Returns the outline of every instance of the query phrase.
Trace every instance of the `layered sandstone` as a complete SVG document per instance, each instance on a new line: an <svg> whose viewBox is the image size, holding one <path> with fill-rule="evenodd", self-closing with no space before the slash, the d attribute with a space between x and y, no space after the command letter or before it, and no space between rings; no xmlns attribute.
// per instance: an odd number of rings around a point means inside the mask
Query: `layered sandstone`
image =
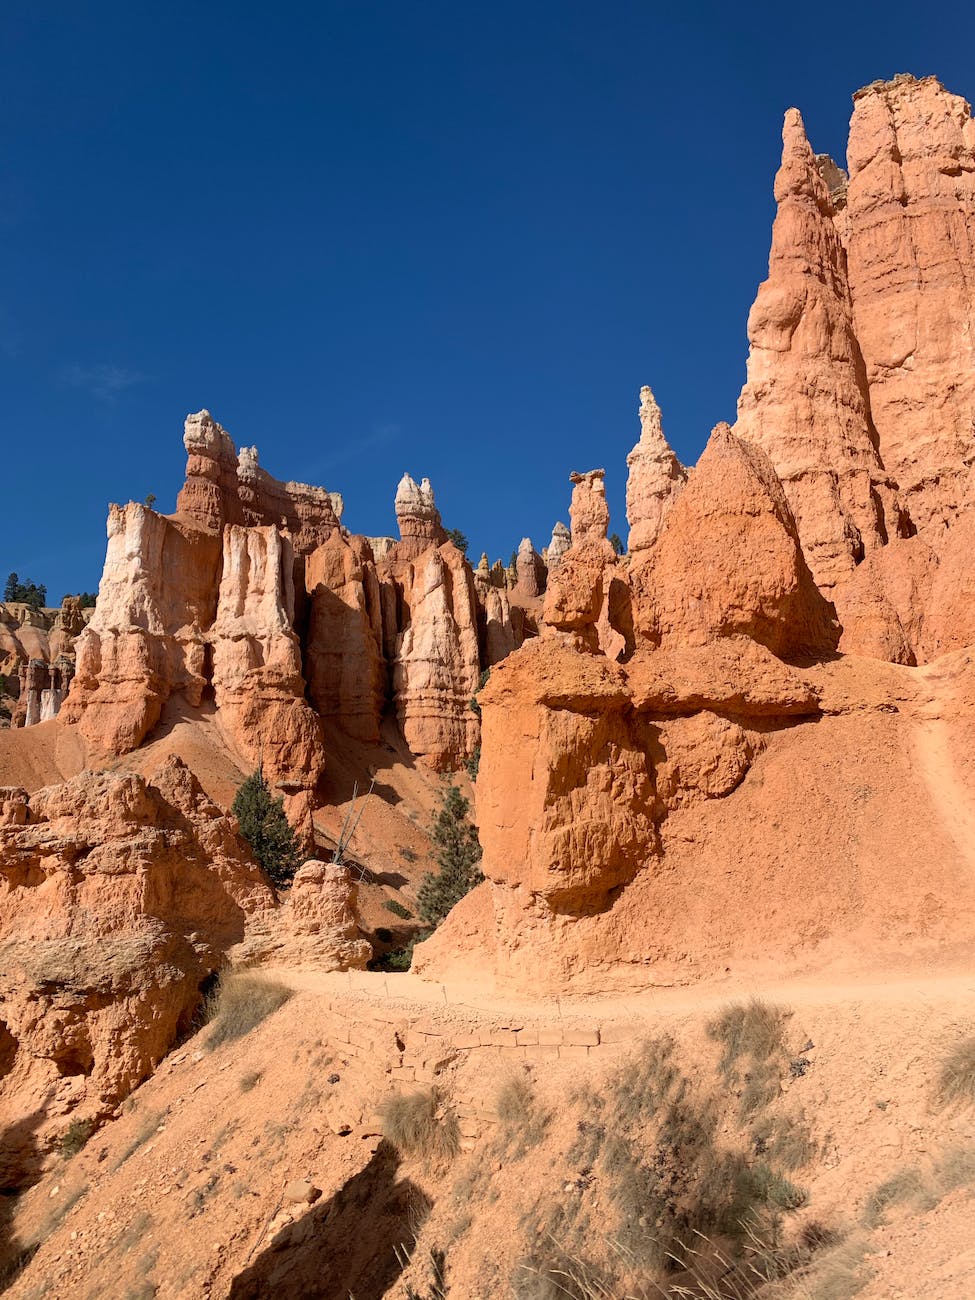
<svg viewBox="0 0 975 1300"><path fill-rule="evenodd" d="M776 213L767 279L760 289L748 319L749 352L747 381L739 399L735 434L760 446L770 459L792 509L808 565L821 588L828 592L848 575L864 555L880 546L889 532L880 496L886 482L872 419L867 374L854 325L853 301L846 273L846 254L835 226L833 201L819 170L797 109L790 109L784 123L782 163L775 181Z"/></svg>
<svg viewBox="0 0 975 1300"><path fill-rule="evenodd" d="M478 740L478 720L469 705L477 688L481 665L475 584L469 563L451 542L425 551L400 577L410 622L394 637L392 682L393 704L404 736L411 751L436 770L454 770L473 752Z"/></svg>
<svg viewBox="0 0 975 1300"><path fill-rule="evenodd" d="M850 128L847 204L836 220L846 249L854 326L863 357L873 420L885 469L897 483L901 503L915 529L950 519L966 494L969 468L975 455L975 330L971 327L975 313L975 124L967 101L946 91L937 79L902 76L857 92Z"/></svg>
<svg viewBox="0 0 975 1300"><path fill-rule="evenodd" d="M654 643L701 645L719 637L748 636L780 655L830 651L839 637L831 608L816 587L804 558L795 523L782 487L766 455L757 447L733 436L727 425L718 425L668 517L649 561L634 576L635 623L640 634Z"/></svg>
<svg viewBox="0 0 975 1300"><path fill-rule="evenodd" d="M11 1043L3 1081L3 1117L11 1132L43 1103L42 1143L48 1124L63 1129L65 1116L95 1120L105 1115L154 1069L199 1008L201 984L243 938L251 918L275 908L274 894L236 833L235 823L210 802L186 767L173 758L148 782L134 775L87 772L63 784L32 793L4 790L0 820L0 875L5 883L0 918L2 1036ZM29 1173L30 1149L11 1142L4 1150L3 1185L13 1186Z"/></svg>
<svg viewBox="0 0 975 1300"><path fill-rule="evenodd" d="M627 549L631 557L652 547L658 536L668 513L686 481L686 472L667 442L663 432L660 409L650 388L644 385L640 392L640 439L627 457L628 474L626 490L626 512L630 528Z"/></svg>
<svg viewBox="0 0 975 1300"><path fill-rule="evenodd" d="M199 705L208 682L207 631L215 618L222 551L220 538L176 520L170 520L135 502L123 507L111 506L108 521L108 546L95 614L77 641L76 679L61 714L66 722L78 725L94 761L122 755L137 747L159 720L164 703L178 691L191 706Z"/></svg>
<svg viewBox="0 0 975 1300"><path fill-rule="evenodd" d="M236 747L252 767L261 764L270 782L288 792L314 789L323 766L323 739L320 721L306 701L299 643L293 627L294 611L293 554L289 538L273 526L257 527L230 526L224 530L222 571L214 621L207 634L212 651L212 681L218 716L232 735Z"/></svg>
<svg viewBox="0 0 975 1300"><path fill-rule="evenodd" d="M75 669L75 640L93 614L91 608L83 609L79 597L65 596L60 609L36 610L27 605L14 603L0 604L0 700L5 695L9 700L9 721L15 726L29 726L56 717L68 692Z"/></svg>
<svg viewBox="0 0 975 1300"><path fill-rule="evenodd" d="M177 516L196 527L219 534L226 525L243 524L251 526L276 525L288 531L298 555L307 554L339 529L343 505L341 495L306 484L276 480L259 466L257 447L242 447L239 455L230 436L205 409L185 418L184 443L188 457L185 482L177 500Z"/></svg>
<svg viewBox="0 0 975 1300"><path fill-rule="evenodd" d="M308 557L305 568L305 584L311 601L305 653L309 698L326 727L334 725L360 740L377 742L385 697L387 672L383 656L382 591L370 547L363 538L345 538L337 533Z"/></svg>
<svg viewBox="0 0 975 1300"><path fill-rule="evenodd" d="M429 479L424 478L419 485L405 472L397 487L395 501L395 511L401 540L391 549L391 558L409 561L417 558L431 547L441 546L447 539Z"/></svg>

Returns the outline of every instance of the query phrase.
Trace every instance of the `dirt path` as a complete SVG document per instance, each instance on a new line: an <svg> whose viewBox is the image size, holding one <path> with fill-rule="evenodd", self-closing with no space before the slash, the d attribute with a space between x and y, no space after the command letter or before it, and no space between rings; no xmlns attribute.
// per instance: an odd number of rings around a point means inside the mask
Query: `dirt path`
<svg viewBox="0 0 975 1300"><path fill-rule="evenodd" d="M466 1013L481 1017L517 1017L534 1020L578 1017L603 1020L646 1022L708 1012L743 997L758 996L793 1007L816 1008L858 1005L891 1008L927 1003L940 1005L956 1003L971 1006L975 993L975 971L969 969L934 974L922 972L887 977L879 973L826 980L775 979L649 990L623 995L598 995L568 998L530 999L470 985L430 983L410 974L388 975L378 972L327 973L280 968L266 973L299 990L333 997L348 995L379 1003L391 1003L406 1010L443 1011L456 1015Z"/></svg>

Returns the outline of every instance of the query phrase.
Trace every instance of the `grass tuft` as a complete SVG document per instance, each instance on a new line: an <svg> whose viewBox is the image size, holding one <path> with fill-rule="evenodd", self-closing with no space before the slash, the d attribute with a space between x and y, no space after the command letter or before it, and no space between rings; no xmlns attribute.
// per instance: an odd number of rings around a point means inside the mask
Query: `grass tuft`
<svg viewBox="0 0 975 1300"><path fill-rule="evenodd" d="M204 1020L211 1027L205 1044L210 1051L223 1043L243 1037L291 998L293 991L286 985L252 972L222 975L216 990L207 1000Z"/></svg>
<svg viewBox="0 0 975 1300"><path fill-rule="evenodd" d="M403 1154L420 1157L432 1163L446 1163L458 1153L460 1138L458 1121L453 1111L445 1107L437 1089L431 1089L406 1095L393 1095L385 1099L377 1109L384 1137Z"/></svg>
<svg viewBox="0 0 975 1300"><path fill-rule="evenodd" d="M785 1024L792 1012L754 997L746 1003L733 1004L707 1024L707 1035L722 1046L721 1071L726 1076L731 1074L737 1064L745 1057L754 1063L762 1063L785 1051Z"/></svg>
<svg viewBox="0 0 975 1300"><path fill-rule="evenodd" d="M957 1044L948 1054L943 1063L939 1080L939 1097L942 1104L947 1106L953 1104L970 1105L975 1104L975 1037L969 1037Z"/></svg>
<svg viewBox="0 0 975 1300"><path fill-rule="evenodd" d="M868 1227L875 1227L884 1221L887 1211L895 1206L910 1203L914 1204L917 1208L930 1208L935 1202L931 1196L921 1172L918 1168L912 1166L899 1170L875 1189L868 1199L864 1209L863 1220Z"/></svg>

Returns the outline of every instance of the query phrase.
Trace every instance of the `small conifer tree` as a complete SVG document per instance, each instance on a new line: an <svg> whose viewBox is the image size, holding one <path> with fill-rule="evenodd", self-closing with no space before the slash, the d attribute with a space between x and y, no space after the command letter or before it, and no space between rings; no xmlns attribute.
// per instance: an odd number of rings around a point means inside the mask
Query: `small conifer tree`
<svg viewBox="0 0 975 1300"><path fill-rule="evenodd" d="M261 766L239 786L231 809L238 821L241 834L248 842L255 857L273 883L278 886L290 884L302 860L293 831L287 819L281 797L274 798L263 774Z"/></svg>
<svg viewBox="0 0 975 1300"><path fill-rule="evenodd" d="M466 556L468 545L468 540L465 534L459 529L454 528L445 530L449 541L463 554Z"/></svg>
<svg viewBox="0 0 975 1300"><path fill-rule="evenodd" d="M485 878L478 865L482 853L476 829L469 817L470 804L457 786L450 785L442 792L440 809L433 820L432 838L437 850L435 856L440 869L438 873L427 873L417 893L417 910L420 918L433 927L438 926L456 903Z"/></svg>

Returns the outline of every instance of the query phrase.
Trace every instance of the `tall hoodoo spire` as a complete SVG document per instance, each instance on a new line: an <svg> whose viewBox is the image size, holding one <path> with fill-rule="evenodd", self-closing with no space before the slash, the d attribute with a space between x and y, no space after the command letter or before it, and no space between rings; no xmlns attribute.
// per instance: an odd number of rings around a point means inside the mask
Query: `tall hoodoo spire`
<svg viewBox="0 0 975 1300"><path fill-rule="evenodd" d="M632 556L652 547L658 536L666 516L686 481L686 471L668 444L663 432L661 411L649 386L641 387L639 413L641 428L640 439L627 456L629 471L626 492L627 519L630 526L628 549Z"/></svg>

